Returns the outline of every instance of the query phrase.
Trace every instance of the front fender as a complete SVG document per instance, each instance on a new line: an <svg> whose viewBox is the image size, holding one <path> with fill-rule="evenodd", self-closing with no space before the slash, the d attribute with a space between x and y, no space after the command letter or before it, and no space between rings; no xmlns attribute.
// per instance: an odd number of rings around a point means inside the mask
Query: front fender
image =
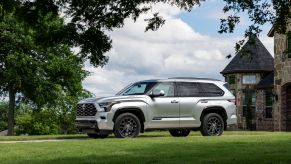
<svg viewBox="0 0 291 164"><path fill-rule="evenodd" d="M112 106L111 111L114 116L115 114L118 110L129 109L138 109L142 112L144 116L145 122L149 121L148 118L148 111L147 113L148 107L148 103L144 101L139 100L137 101L131 101L121 102Z"/></svg>

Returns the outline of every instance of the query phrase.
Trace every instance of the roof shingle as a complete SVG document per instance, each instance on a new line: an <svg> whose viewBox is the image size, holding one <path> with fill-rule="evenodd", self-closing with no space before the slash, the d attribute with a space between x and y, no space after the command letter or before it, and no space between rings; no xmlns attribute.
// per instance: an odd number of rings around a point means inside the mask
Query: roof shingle
<svg viewBox="0 0 291 164"><path fill-rule="evenodd" d="M274 70L274 59L259 39L255 36L254 37L248 40L247 42L231 61L225 68L221 73L222 74L234 73L247 72L270 72Z"/></svg>

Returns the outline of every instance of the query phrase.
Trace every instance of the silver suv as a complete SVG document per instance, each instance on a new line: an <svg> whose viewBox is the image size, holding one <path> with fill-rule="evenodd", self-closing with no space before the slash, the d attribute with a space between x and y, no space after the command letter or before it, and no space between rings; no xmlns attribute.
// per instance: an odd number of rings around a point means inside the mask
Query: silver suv
<svg viewBox="0 0 291 164"><path fill-rule="evenodd" d="M79 102L77 106L76 117L76 124L80 131L88 134L89 137L96 138L106 138L112 131L117 138L130 138L137 137L140 132L142 133L147 130L165 129L169 131L172 136L178 137L187 136L191 130L200 130L203 136L217 136L221 135L228 125L232 125L237 123L235 98L228 88L228 84L222 81L212 79L192 78L168 78L170 79L140 81L132 84L124 88L114 96L110 97L93 98L85 99Z"/></svg>

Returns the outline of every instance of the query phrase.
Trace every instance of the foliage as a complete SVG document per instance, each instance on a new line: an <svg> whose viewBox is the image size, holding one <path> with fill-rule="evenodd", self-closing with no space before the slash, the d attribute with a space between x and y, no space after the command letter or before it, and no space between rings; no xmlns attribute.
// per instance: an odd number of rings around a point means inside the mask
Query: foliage
<svg viewBox="0 0 291 164"><path fill-rule="evenodd" d="M16 134L18 134L41 135L56 134L58 134L57 115L53 112L55 111L47 110L43 110L36 112L34 112L32 108L29 106L25 104L21 105L20 108L24 108L24 112L19 114L16 118L16 127L17 125Z"/></svg>
<svg viewBox="0 0 291 164"><path fill-rule="evenodd" d="M80 47L79 55L83 60L88 59L95 66L103 66L109 59L104 54L111 49L111 40L107 33L109 31L120 28L124 25L124 20L128 18L135 20L143 13L151 12L152 7L157 3L166 3L180 8L189 11L196 5L201 5L206 0L134 0L109 0L105 1L97 0L49 0L45 1L41 0L30 1L22 0L4 0L1 4L4 11L10 11L12 4L21 4L16 10L19 18L31 26L38 28L38 23L41 12L44 15L50 12L53 16L57 16L61 13L68 18L66 24L63 29L54 33L54 35L46 35L48 42L54 41L65 40L69 43L70 47ZM267 23L275 24L277 30L284 33L286 29L286 22L291 16L289 12L291 4L290 0L274 0L270 1L254 0L222 0L225 4L223 11L229 15L226 19L221 19L220 33L232 33L235 27L240 21L240 13L247 13L252 23L246 31L245 36L255 33L256 34L260 32L260 25ZM156 30L166 22L163 17L159 16L159 13L152 13L152 18L144 19L149 23L145 30Z"/></svg>
<svg viewBox="0 0 291 164"><path fill-rule="evenodd" d="M7 117L8 107L8 103L6 102L0 102L0 131L6 130L7 128Z"/></svg>
<svg viewBox="0 0 291 164"><path fill-rule="evenodd" d="M217 137L202 137L199 132L191 132L191 135L187 137L171 137L167 131L165 132L147 132L142 136L135 139L123 140L113 138L89 140L72 140L56 142L29 143L1 144L0 155L0 159L3 164L8 163L18 164L26 162L31 164L36 163L72 164L79 163L111 163L115 164L120 163L135 163L139 164L158 163L164 164L187 163L243 163L290 163L291 158L290 154L291 146L291 134L282 132L281 133L271 132L244 132L240 131L230 132L226 132L223 136ZM27 138L27 136L20 136L19 138Z"/></svg>
<svg viewBox="0 0 291 164"><path fill-rule="evenodd" d="M17 107L16 124L17 127L16 132L17 135L26 134L31 135L64 134L72 134L77 132L75 125L75 111L77 102L81 99L93 96L87 91L83 91L78 98L66 95L58 96L60 97L55 104L51 105L46 105L40 109L36 107L29 103L22 103Z"/></svg>
<svg viewBox="0 0 291 164"><path fill-rule="evenodd" d="M25 97L39 105L54 101L61 91L74 94L81 90L81 80L85 76L85 72L82 69L82 63L78 57L73 54L67 45L60 43L54 43L52 42L46 43L49 39L40 37L46 33L39 30L37 32L30 28L26 29L24 23L20 23L11 15L7 15L0 23L0 42L1 62L0 73L1 77L6 77L0 79L0 85L4 91L11 88L17 92L22 93ZM47 26L43 30L49 29L55 32L62 24L62 20L58 19L54 20L50 14L38 19L38 21L44 21L40 25ZM41 44L53 44L52 47L39 45ZM44 41L39 40L44 38ZM46 19L53 19L49 21Z"/></svg>
<svg viewBox="0 0 291 164"><path fill-rule="evenodd" d="M83 60L71 51L69 41L62 37L63 30L66 30L64 20L50 11L37 11L35 17L34 22L24 21L24 17L20 17L26 6L16 0L13 6L9 2L1 1L0 9L2 14L0 17L0 77L5 77L0 79L0 95L5 95L9 92L10 108L8 115L8 131L9 135L13 134L14 115L15 105L15 94L20 93L24 100L33 102L39 108L47 104L53 104L64 94L72 96L78 96L82 90L81 80L88 74L83 69Z"/></svg>
<svg viewBox="0 0 291 164"><path fill-rule="evenodd" d="M286 33L287 23L291 18L291 14L290 10L291 2L290 0L274 0L270 1L256 0L243 0L245 1L237 0L223 0L227 3L222 10L229 15L226 19L221 19L221 24L220 28L219 33L233 33L234 29L240 22L240 16L239 14L243 13L247 13L252 24L246 29L245 33L245 37L250 37L253 35L258 35L262 31L260 26L268 23L272 24L277 32L282 33ZM244 40L242 40L237 43L235 48L238 51L244 43Z"/></svg>

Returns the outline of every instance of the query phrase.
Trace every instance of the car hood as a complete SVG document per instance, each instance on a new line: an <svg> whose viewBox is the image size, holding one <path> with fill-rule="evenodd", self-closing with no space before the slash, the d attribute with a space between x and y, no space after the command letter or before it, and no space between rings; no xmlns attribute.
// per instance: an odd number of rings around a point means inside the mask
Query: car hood
<svg viewBox="0 0 291 164"><path fill-rule="evenodd" d="M129 96L113 96L105 97L93 98L89 98L81 100L79 103L99 103L103 102L118 101L124 101L128 100L141 99L148 97L147 95L131 95Z"/></svg>

